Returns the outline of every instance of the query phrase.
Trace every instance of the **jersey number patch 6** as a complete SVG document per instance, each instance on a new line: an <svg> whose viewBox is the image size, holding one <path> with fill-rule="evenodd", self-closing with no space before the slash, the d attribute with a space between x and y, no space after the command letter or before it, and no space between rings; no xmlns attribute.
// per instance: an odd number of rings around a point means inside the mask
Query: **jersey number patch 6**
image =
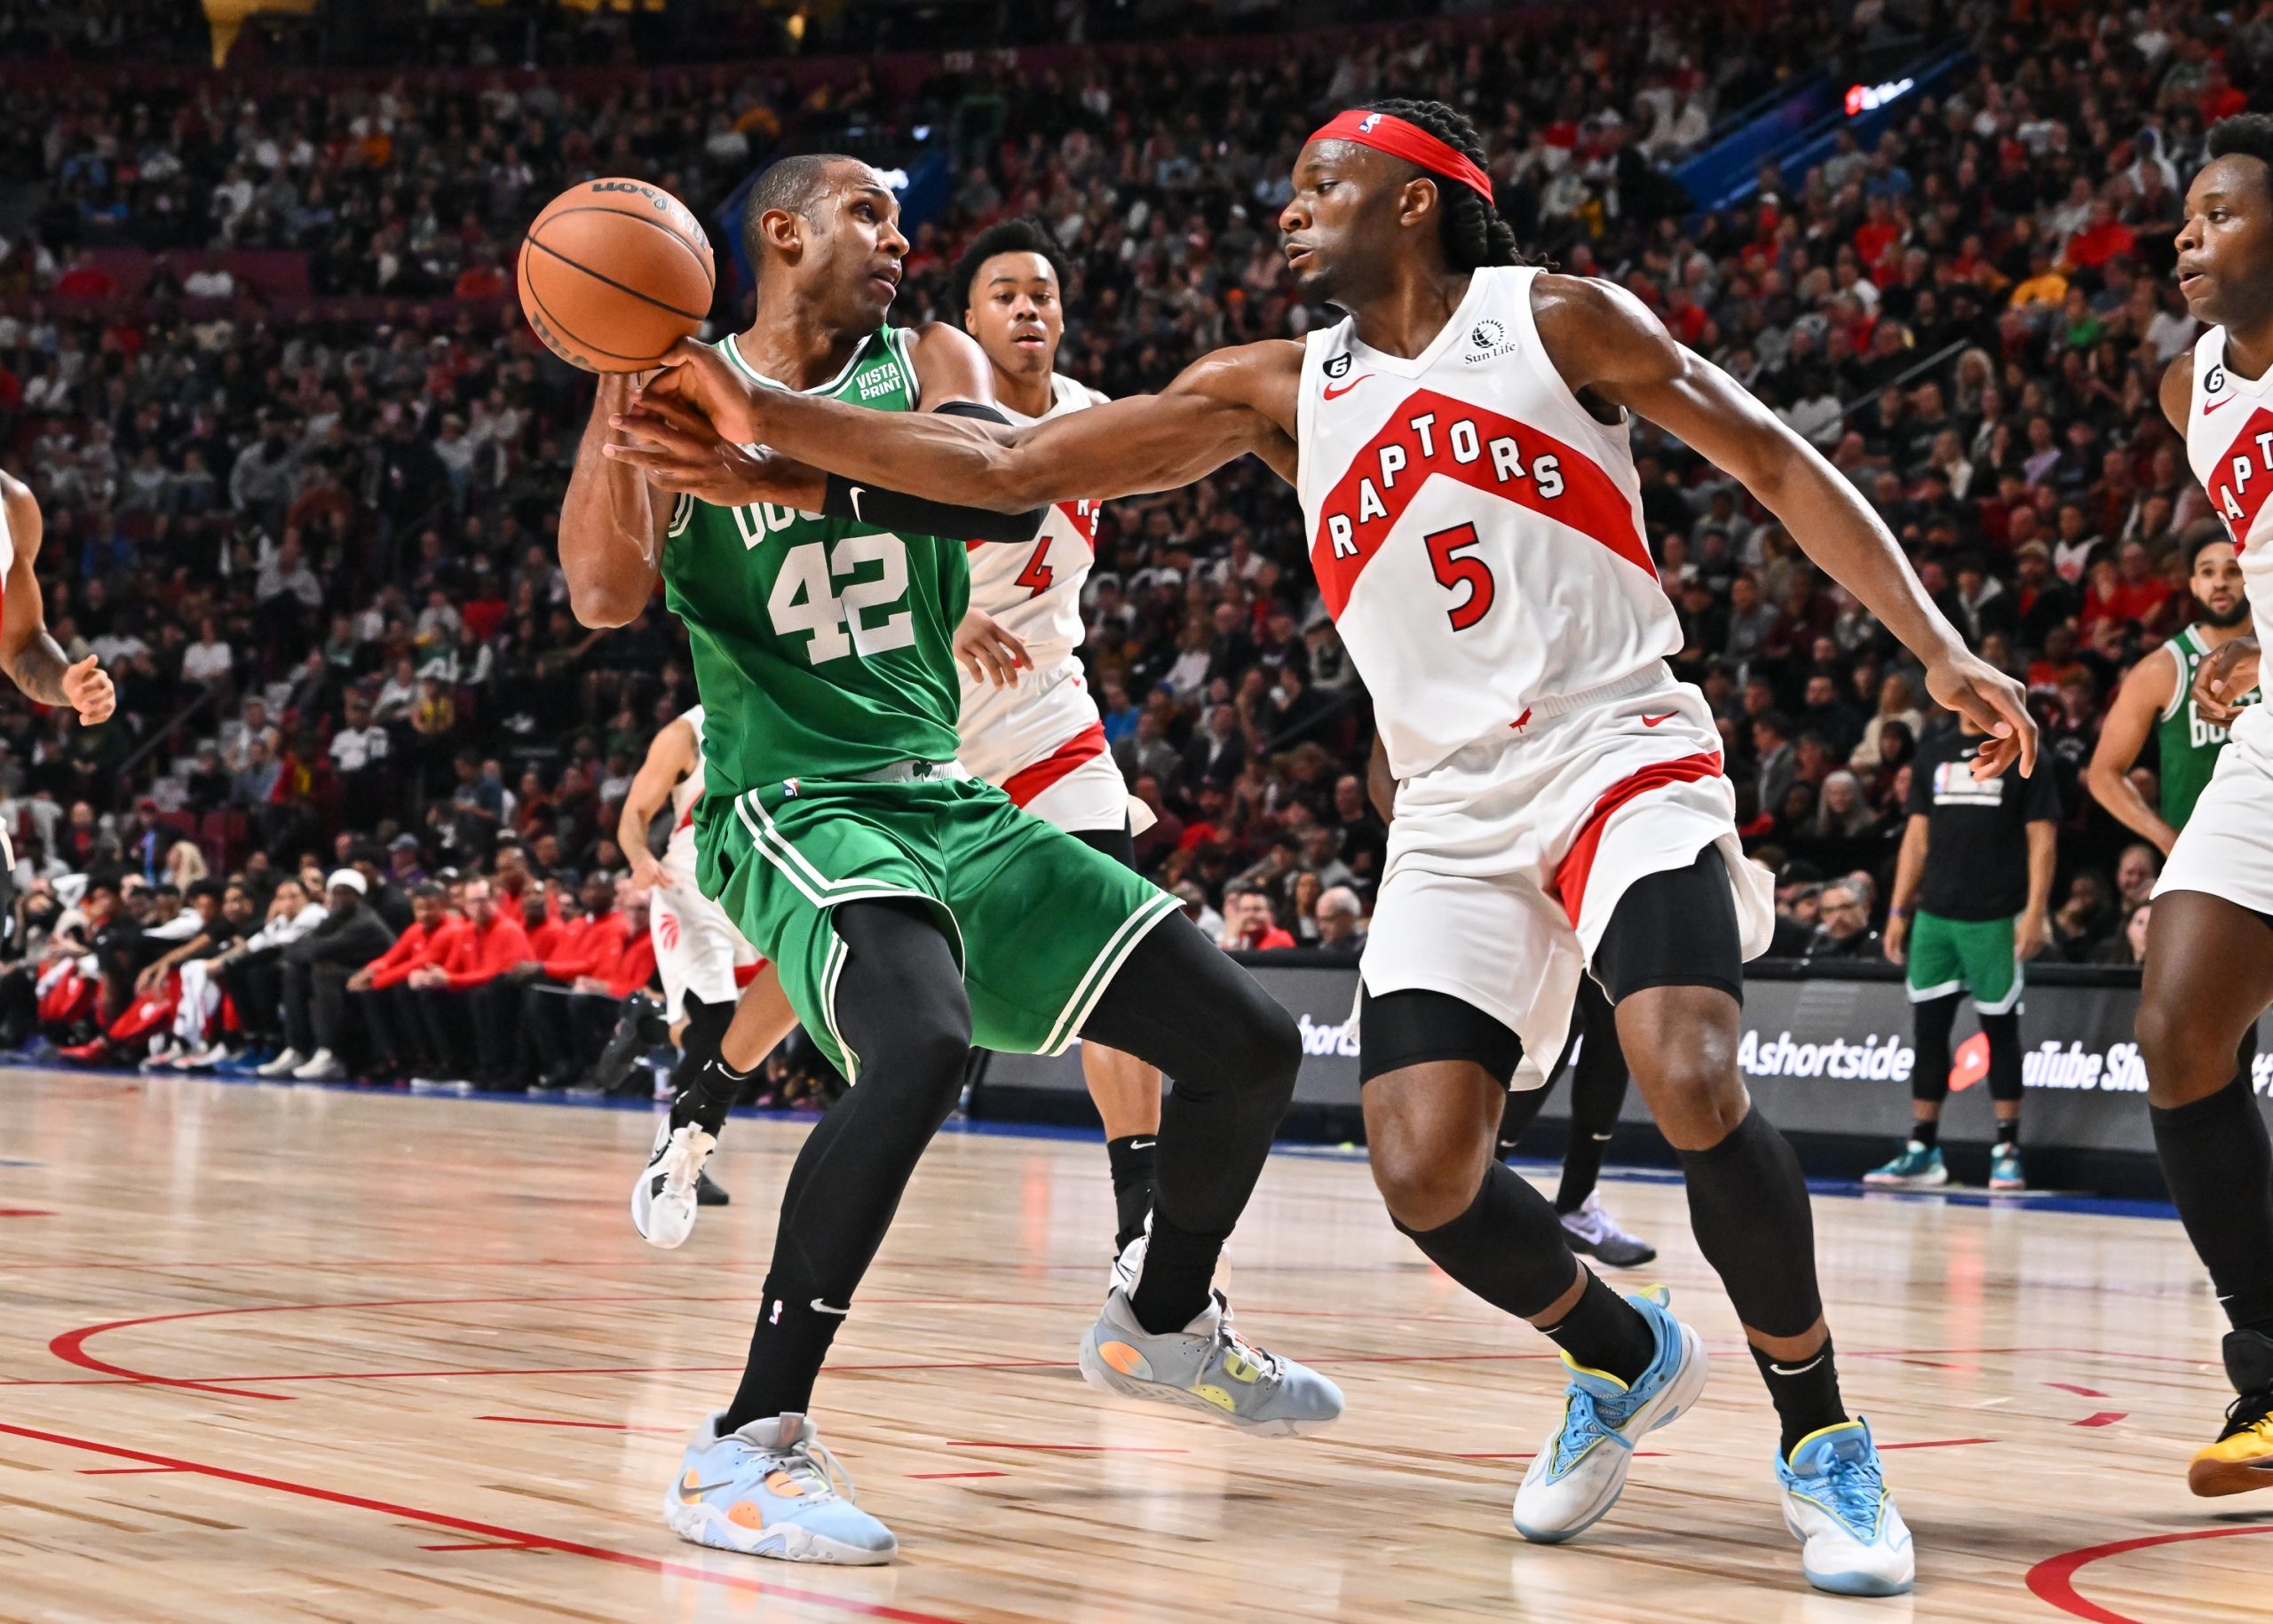
<svg viewBox="0 0 2273 1624"><path fill-rule="evenodd" d="M802 631L812 634L805 648L810 663L817 666L856 652L868 657L915 644L912 611L903 606L909 582L905 544L897 535L875 534L843 537L831 547L821 541L800 543L788 548L768 598L767 607L775 633L785 638ZM880 566L879 574L837 585L872 565ZM887 610L881 621L865 618L873 610Z"/></svg>

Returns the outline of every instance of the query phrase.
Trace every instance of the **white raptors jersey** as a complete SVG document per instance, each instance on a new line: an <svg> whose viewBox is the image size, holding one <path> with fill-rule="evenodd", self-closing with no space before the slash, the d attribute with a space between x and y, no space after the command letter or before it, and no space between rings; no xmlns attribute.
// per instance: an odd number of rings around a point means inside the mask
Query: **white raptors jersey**
<svg viewBox="0 0 2273 1624"><path fill-rule="evenodd" d="M974 774L997 783L1099 721L1074 650L1084 638L1081 591L1093 564L1097 503L1070 500L1052 507L1036 540L1025 544L970 543L970 605L992 616L1026 645L1034 668L1007 690L962 674L959 760ZM1052 375L1053 404L1045 417L1056 417L1096 405L1103 397L1063 375ZM1012 423L1022 427L1040 420L999 407Z"/></svg>
<svg viewBox="0 0 2273 1624"><path fill-rule="evenodd" d="M1308 336L1298 404L1299 492L1323 600L1373 699L1392 772L1402 780L1427 772L1463 746L1564 709L1565 701L1652 666L1681 647L1679 626L1644 541L1640 492L1624 424L1604 424L1580 405L1545 353L1531 311L1534 267L1479 267L1461 305L1424 353L1408 360L1360 343L1351 320Z"/></svg>
<svg viewBox="0 0 2273 1624"><path fill-rule="evenodd" d="M2250 606L2261 637L2273 625L2273 513L2269 513L2267 497L2273 493L2273 372L2254 380L2237 377L2224 365L2225 329L2214 326L2197 339L2186 437L2189 462L2233 539ZM2273 768L2273 709L2255 705L2245 710L2229 732L2230 741L2247 747L2268 768Z"/></svg>
<svg viewBox="0 0 2273 1624"><path fill-rule="evenodd" d="M674 719L686 723L694 733L695 754L693 767L671 791L672 828L663 861L668 866L683 866L691 875L694 860L693 812L704 795L706 780L702 752L704 709L699 703Z"/></svg>

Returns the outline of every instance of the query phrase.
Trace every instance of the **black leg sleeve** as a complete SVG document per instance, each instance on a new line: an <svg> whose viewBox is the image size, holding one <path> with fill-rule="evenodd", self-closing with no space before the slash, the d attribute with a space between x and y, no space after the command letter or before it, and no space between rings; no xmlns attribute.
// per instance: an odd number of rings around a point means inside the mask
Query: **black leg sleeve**
<svg viewBox="0 0 2273 1624"><path fill-rule="evenodd" d="M1962 994L1953 993L1913 1005L1914 1064L1911 1080L1913 1099L1939 1105L1947 1097L1952 1063L1951 1036Z"/></svg>
<svg viewBox="0 0 2273 1624"><path fill-rule="evenodd" d="M1555 1205L1559 1213L1576 1212L1594 1192L1630 1081L1625 1057L1617 1033L1614 1012L1598 984L1588 974L1580 977L1578 1007L1583 1023L1571 1081L1571 1121L1562 1176Z"/></svg>
<svg viewBox="0 0 2273 1624"><path fill-rule="evenodd" d="M971 1021L961 973L949 945L927 911L897 900L843 904L834 911L833 926L848 949L834 996L837 1029L858 1058L859 1082L828 1111L804 1145L786 1184L771 1269L744 1377L722 1423L722 1431L784 1413L804 1413L827 1350L887 1231L923 1151L956 1105Z"/></svg>
<svg viewBox="0 0 2273 1624"><path fill-rule="evenodd" d="M1978 1019L1989 1048L1989 1067L1986 1081L1993 1100L2018 1103L2024 1093L2024 1058L2017 1010L1998 1014L1982 1014Z"/></svg>
<svg viewBox="0 0 2273 1624"><path fill-rule="evenodd" d="M2172 1109L2150 1105L2150 1122L2161 1168L2190 1240L2206 1268L2221 1302L2235 1328L2273 1334L2273 1145L2245 1070L2224 1089Z"/></svg>
<svg viewBox="0 0 2273 1624"><path fill-rule="evenodd" d="M1156 1333L1181 1326L1205 1309L1217 1256L1258 1180L1277 1128L1291 1100L1302 1051L1294 1018L1187 921L1172 915L1150 930L1123 963L1082 1027L1082 1036L1152 1063L1174 1081L1163 1106L1155 1164L1156 1183L1152 1239L1134 1306L1139 1322Z"/></svg>
<svg viewBox="0 0 2273 1624"><path fill-rule="evenodd" d="M343 1057L348 1047L345 982L351 972L345 967L327 964L312 967L309 994L309 1006L312 1032L316 1044Z"/></svg>
<svg viewBox="0 0 2273 1624"><path fill-rule="evenodd" d="M1677 1153L1685 1174L1692 1229L1700 1251L1720 1276L1743 1325L1778 1339L1802 1335L1821 1318L1810 1200L1802 1173L1787 1141L1754 1109L1720 1143L1706 1150Z"/></svg>

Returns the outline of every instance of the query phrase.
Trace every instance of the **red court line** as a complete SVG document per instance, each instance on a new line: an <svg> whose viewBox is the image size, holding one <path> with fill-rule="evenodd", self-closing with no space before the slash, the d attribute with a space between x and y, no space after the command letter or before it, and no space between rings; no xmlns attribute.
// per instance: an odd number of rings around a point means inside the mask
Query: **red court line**
<svg viewBox="0 0 2273 1624"><path fill-rule="evenodd" d="M2102 1391L2074 1383L2057 1382L2047 1382L2043 1384L2048 1387L2079 1396L2095 1398L2104 1398L2109 1396Z"/></svg>
<svg viewBox="0 0 2273 1624"><path fill-rule="evenodd" d="M1182 1454L1190 1453L1187 1449L1169 1447L1127 1446L1073 1444L956 1440L949 1440L945 1446L954 1448L1017 1450L1089 1454L1095 1453L1132 1453L1152 1454Z"/></svg>
<svg viewBox="0 0 2273 1624"><path fill-rule="evenodd" d="M2097 1428L2110 1425L2126 1418L2127 1412L2102 1411L2071 1423L2075 1426Z"/></svg>
<svg viewBox="0 0 2273 1624"><path fill-rule="evenodd" d="M425 1551L447 1552L481 1550L512 1550L542 1549L545 1548L518 1541L487 1541L422 1545L419 1549Z"/></svg>
<svg viewBox="0 0 2273 1624"><path fill-rule="evenodd" d="M137 1466L133 1467L91 1469L81 1469L79 1475L127 1475L176 1472L185 1469L170 1466Z"/></svg>
<svg viewBox="0 0 2273 1624"><path fill-rule="evenodd" d="M641 1432L682 1433L685 1429L669 1427L568 1419L487 1414L473 1417L479 1421L582 1429L609 1430Z"/></svg>
<svg viewBox="0 0 2273 1624"><path fill-rule="evenodd" d="M963 1624L939 1615L847 1598L638 1555L323 1488L157 1454L119 1446L0 1422L0 1433L201 1475L471 1534L511 1546L559 1552L758 1595L776 1596L815 1606L904 1624Z"/></svg>
<svg viewBox="0 0 2273 1624"><path fill-rule="evenodd" d="M289 1397L218 1385L212 1381L168 1377L103 1360L87 1352L83 1345L96 1335L134 1327L196 1319L286 1311L474 1304L693 1301L701 1298L645 1294L610 1295L532 1298L513 1296L379 1300L337 1303L257 1304L139 1317L78 1327L51 1339L50 1351L67 1364L140 1382L272 1401L291 1401Z"/></svg>
<svg viewBox="0 0 2273 1624"><path fill-rule="evenodd" d="M52 1209L12 1208L0 1208L0 1218L17 1217L32 1217L57 1216Z"/></svg>
<svg viewBox="0 0 2273 1624"><path fill-rule="evenodd" d="M2140 1620L2085 1599L2075 1587L2074 1577L2080 1569L2094 1562L2142 1549L2196 1541L2273 1533L2273 1523L2254 1525L2209 1528L2158 1534L2079 1549L2042 1560L2031 1568L2025 1577L2029 1589L2041 1600L2068 1613L2102 1624L2141 1624Z"/></svg>

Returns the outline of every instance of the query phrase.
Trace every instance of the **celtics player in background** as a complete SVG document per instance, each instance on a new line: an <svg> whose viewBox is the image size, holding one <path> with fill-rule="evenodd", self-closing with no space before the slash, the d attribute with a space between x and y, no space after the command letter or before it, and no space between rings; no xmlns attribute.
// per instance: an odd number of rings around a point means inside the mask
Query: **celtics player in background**
<svg viewBox="0 0 2273 1624"><path fill-rule="evenodd" d="M2222 521L2206 519L2189 529L2184 539L2190 562L2189 582L2199 618L2142 659L2124 679L2110 709L2084 781L2105 810L2167 857L2228 742L2228 727L2203 716L2193 694L2194 679L2204 659L2231 642L2256 637L2237 554ZM2150 805L2127 775L2151 733L2158 742L2159 802ZM2256 702L2253 687L2243 702Z"/></svg>
<svg viewBox="0 0 2273 1624"><path fill-rule="evenodd" d="M762 1308L740 1390L700 1428L664 1500L667 1520L687 1541L752 1555L862 1565L891 1560L895 1537L833 1485L807 1414L816 1377L923 1149L956 1104L969 1048L1057 1053L1077 1035L1134 1055L1176 1079L1160 1121L1151 1248L1132 1288L1114 1287L1081 1346L1084 1376L1108 1390L1200 1409L1254 1430L1284 1434L1334 1419L1342 1403L1333 1382L1240 1340L1211 1280L1222 1247L1257 1180L1300 1065L1300 1038L1286 1012L1181 917L1175 899L965 772L956 763L959 690L952 639L970 595L965 537L1032 543L1041 515L992 516L846 483L719 440L696 414L667 404L635 423L623 415L630 379L604 381L564 507L559 548L575 614L588 626L622 625L645 611L658 577L688 629L705 718L707 792L695 814L700 883L771 961L809 1034L854 1085L808 1136L788 1177ZM754 387L807 392L881 412L932 411L1002 422L978 345L943 323L898 330L884 325L907 250L891 192L866 163L825 154L780 160L754 186L742 226L757 282L755 324L716 347ZM724 1061L744 1070L762 1058L728 1028Z"/></svg>
<svg viewBox="0 0 2273 1624"><path fill-rule="evenodd" d="M1996 1125L1989 1184L1992 1192L2025 1189L2019 1137L2024 1065L2018 1026L2025 963L2048 940L2048 906L2055 864L2059 800L2052 773L2023 777L2015 766L1984 780L1969 770L1981 734L1969 717L1928 729L1918 745L1885 937L1886 956L1906 968L1907 994L1913 1009L1913 1129L1902 1153L1865 1175L1865 1184L1922 1189L1949 1183L1937 1134L1952 1069L1951 1035L1961 998L1970 993L1988 1048L1988 1080Z"/></svg>

